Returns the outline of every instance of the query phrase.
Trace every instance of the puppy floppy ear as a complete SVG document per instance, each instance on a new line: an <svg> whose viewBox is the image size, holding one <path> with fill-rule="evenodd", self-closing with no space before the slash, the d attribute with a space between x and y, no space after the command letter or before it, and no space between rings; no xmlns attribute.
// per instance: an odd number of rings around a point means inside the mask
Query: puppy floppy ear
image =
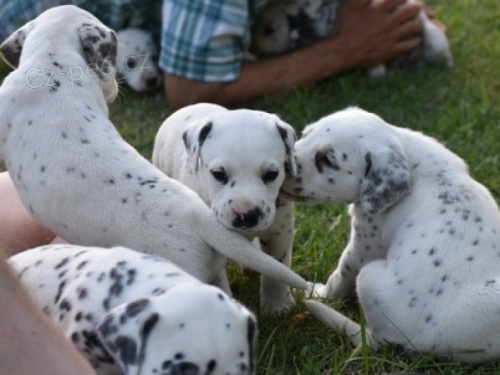
<svg viewBox="0 0 500 375"><path fill-rule="evenodd" d="M212 129L213 125L212 120L206 118L199 121L195 121L189 124L184 132L182 136L184 143L188 156L188 161L191 169L197 172L199 168L199 163L201 148L203 144L207 138Z"/></svg>
<svg viewBox="0 0 500 375"><path fill-rule="evenodd" d="M102 343L111 355L120 366L126 374L139 374L140 366L144 358L145 349L147 340L150 333L159 320L159 315L154 309L150 299L144 298L118 306L103 316L97 326L97 334Z"/></svg>
<svg viewBox="0 0 500 375"><path fill-rule="evenodd" d="M366 152L364 156L366 165L365 170L365 175L361 182L360 197L360 203L363 210L367 213L373 215L381 212L394 204L410 191L411 180L409 164L401 147L395 144L382 147L374 151Z"/></svg>
<svg viewBox="0 0 500 375"><path fill-rule="evenodd" d="M295 176L297 172L297 168L295 156L294 151L294 144L297 138L296 133L293 127L283 121L276 116L276 126L282 140L284 144L287 158L286 157L285 167L286 173Z"/></svg>
<svg viewBox="0 0 500 375"><path fill-rule="evenodd" d="M10 35L0 46L0 53L8 65L15 69L18 67L23 46L27 36L35 27L35 22L31 21L20 28Z"/></svg>
<svg viewBox="0 0 500 375"><path fill-rule="evenodd" d="M94 25L86 23L81 26L77 31L82 47L84 54L84 58L89 65L96 73L100 78L104 74L114 73L116 71L117 41L116 33L112 30L100 25Z"/></svg>

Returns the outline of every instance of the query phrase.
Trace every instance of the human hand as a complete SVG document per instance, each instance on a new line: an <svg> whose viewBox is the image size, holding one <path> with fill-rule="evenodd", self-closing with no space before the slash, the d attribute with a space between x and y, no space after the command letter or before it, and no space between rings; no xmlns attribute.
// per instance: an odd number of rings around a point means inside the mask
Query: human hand
<svg viewBox="0 0 500 375"><path fill-rule="evenodd" d="M334 27L333 37L341 42L346 54L350 54L354 66L366 68L388 61L402 54L409 53L418 47L422 43L421 35L424 25L418 16L423 6L415 2L409 3L405 0L347 0L339 10Z"/></svg>

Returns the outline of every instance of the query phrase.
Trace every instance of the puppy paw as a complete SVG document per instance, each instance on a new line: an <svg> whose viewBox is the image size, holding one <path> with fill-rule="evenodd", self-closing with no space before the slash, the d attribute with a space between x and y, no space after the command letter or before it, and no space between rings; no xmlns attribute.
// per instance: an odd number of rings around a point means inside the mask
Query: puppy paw
<svg viewBox="0 0 500 375"><path fill-rule="evenodd" d="M318 283L308 282L308 288L306 292L306 295L310 298L315 299L328 298L328 289L327 285Z"/></svg>
<svg viewBox="0 0 500 375"><path fill-rule="evenodd" d="M289 292L283 299L278 300L266 299L262 298L261 301L260 308L261 314L266 315L281 315L286 313L292 309L295 305L295 300Z"/></svg>

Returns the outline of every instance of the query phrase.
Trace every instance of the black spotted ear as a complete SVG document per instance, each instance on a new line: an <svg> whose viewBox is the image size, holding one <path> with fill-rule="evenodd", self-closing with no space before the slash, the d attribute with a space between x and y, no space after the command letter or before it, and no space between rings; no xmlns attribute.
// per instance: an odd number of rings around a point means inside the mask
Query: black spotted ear
<svg viewBox="0 0 500 375"><path fill-rule="evenodd" d="M322 173L326 169L332 169L336 171L340 171L340 167L337 161L334 150L330 148L330 149L323 150L316 152L314 161L316 169L317 169L318 173Z"/></svg>
<svg viewBox="0 0 500 375"><path fill-rule="evenodd" d="M199 167L199 163L201 148L203 144L209 135L212 129L213 125L212 121L207 118L201 120L193 122L187 125L187 128L182 135L186 151L188 155L188 161L190 166L193 171L197 172Z"/></svg>
<svg viewBox="0 0 500 375"><path fill-rule="evenodd" d="M35 22L31 21L20 28L10 35L0 46L0 53L8 65L15 69L18 67L22 51L23 46L28 34L33 30L35 26Z"/></svg>
<svg viewBox="0 0 500 375"><path fill-rule="evenodd" d="M285 167L287 174L295 176L297 172L296 158L294 152L294 144L297 138L296 133L293 127L288 124L280 119L276 115L276 126L282 140L284 144L286 153L286 160Z"/></svg>
<svg viewBox="0 0 500 375"><path fill-rule="evenodd" d="M97 333L100 340L122 369L124 373L138 375L140 372L140 366L143 361L147 340L150 333L159 320L159 314L153 309L151 301L145 298L118 306L103 316L97 326Z"/></svg>
<svg viewBox="0 0 500 375"><path fill-rule="evenodd" d="M411 178L409 164L402 149L399 145L390 145L365 153L365 175L361 182L360 197L360 203L363 210L367 213L373 215L378 213L393 205L409 192L411 183Z"/></svg>
<svg viewBox="0 0 500 375"><path fill-rule="evenodd" d="M83 24L77 31L82 47L85 59L91 69L100 77L105 74L110 74L116 72L117 42L116 32L100 25L87 24Z"/></svg>

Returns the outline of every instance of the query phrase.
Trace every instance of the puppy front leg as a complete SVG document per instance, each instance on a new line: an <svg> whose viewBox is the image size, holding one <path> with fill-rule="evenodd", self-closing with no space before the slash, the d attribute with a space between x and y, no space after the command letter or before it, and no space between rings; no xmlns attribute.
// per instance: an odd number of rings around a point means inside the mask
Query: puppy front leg
<svg viewBox="0 0 500 375"><path fill-rule="evenodd" d="M314 283L310 283L309 291L312 297L319 298L341 299L351 293L354 289L356 277L359 272L358 265L353 263L353 255L355 252L355 244L351 240L343 251L337 267L336 268L329 277L326 284Z"/></svg>
<svg viewBox="0 0 500 375"><path fill-rule="evenodd" d="M222 268L220 272L218 274L213 282L213 285L218 287L231 297L233 295L232 294L226 270L225 268Z"/></svg>
<svg viewBox="0 0 500 375"><path fill-rule="evenodd" d="M278 199L276 213L274 222L268 230L269 235L261 239L261 246L264 251L282 263L290 268L291 266L292 251L294 232L294 207L291 201ZM261 312L265 314L279 314L291 309L295 303L290 287L267 276L261 276L260 299Z"/></svg>
<svg viewBox="0 0 500 375"><path fill-rule="evenodd" d="M349 242L343 251L337 266L328 279L326 285L320 284L310 284L310 291L312 297L337 299L342 298L354 291L355 281L362 267L371 261L382 257L385 253L385 247L382 243L378 226L374 224L375 220L369 217L358 218L357 215L353 215L350 238Z"/></svg>

